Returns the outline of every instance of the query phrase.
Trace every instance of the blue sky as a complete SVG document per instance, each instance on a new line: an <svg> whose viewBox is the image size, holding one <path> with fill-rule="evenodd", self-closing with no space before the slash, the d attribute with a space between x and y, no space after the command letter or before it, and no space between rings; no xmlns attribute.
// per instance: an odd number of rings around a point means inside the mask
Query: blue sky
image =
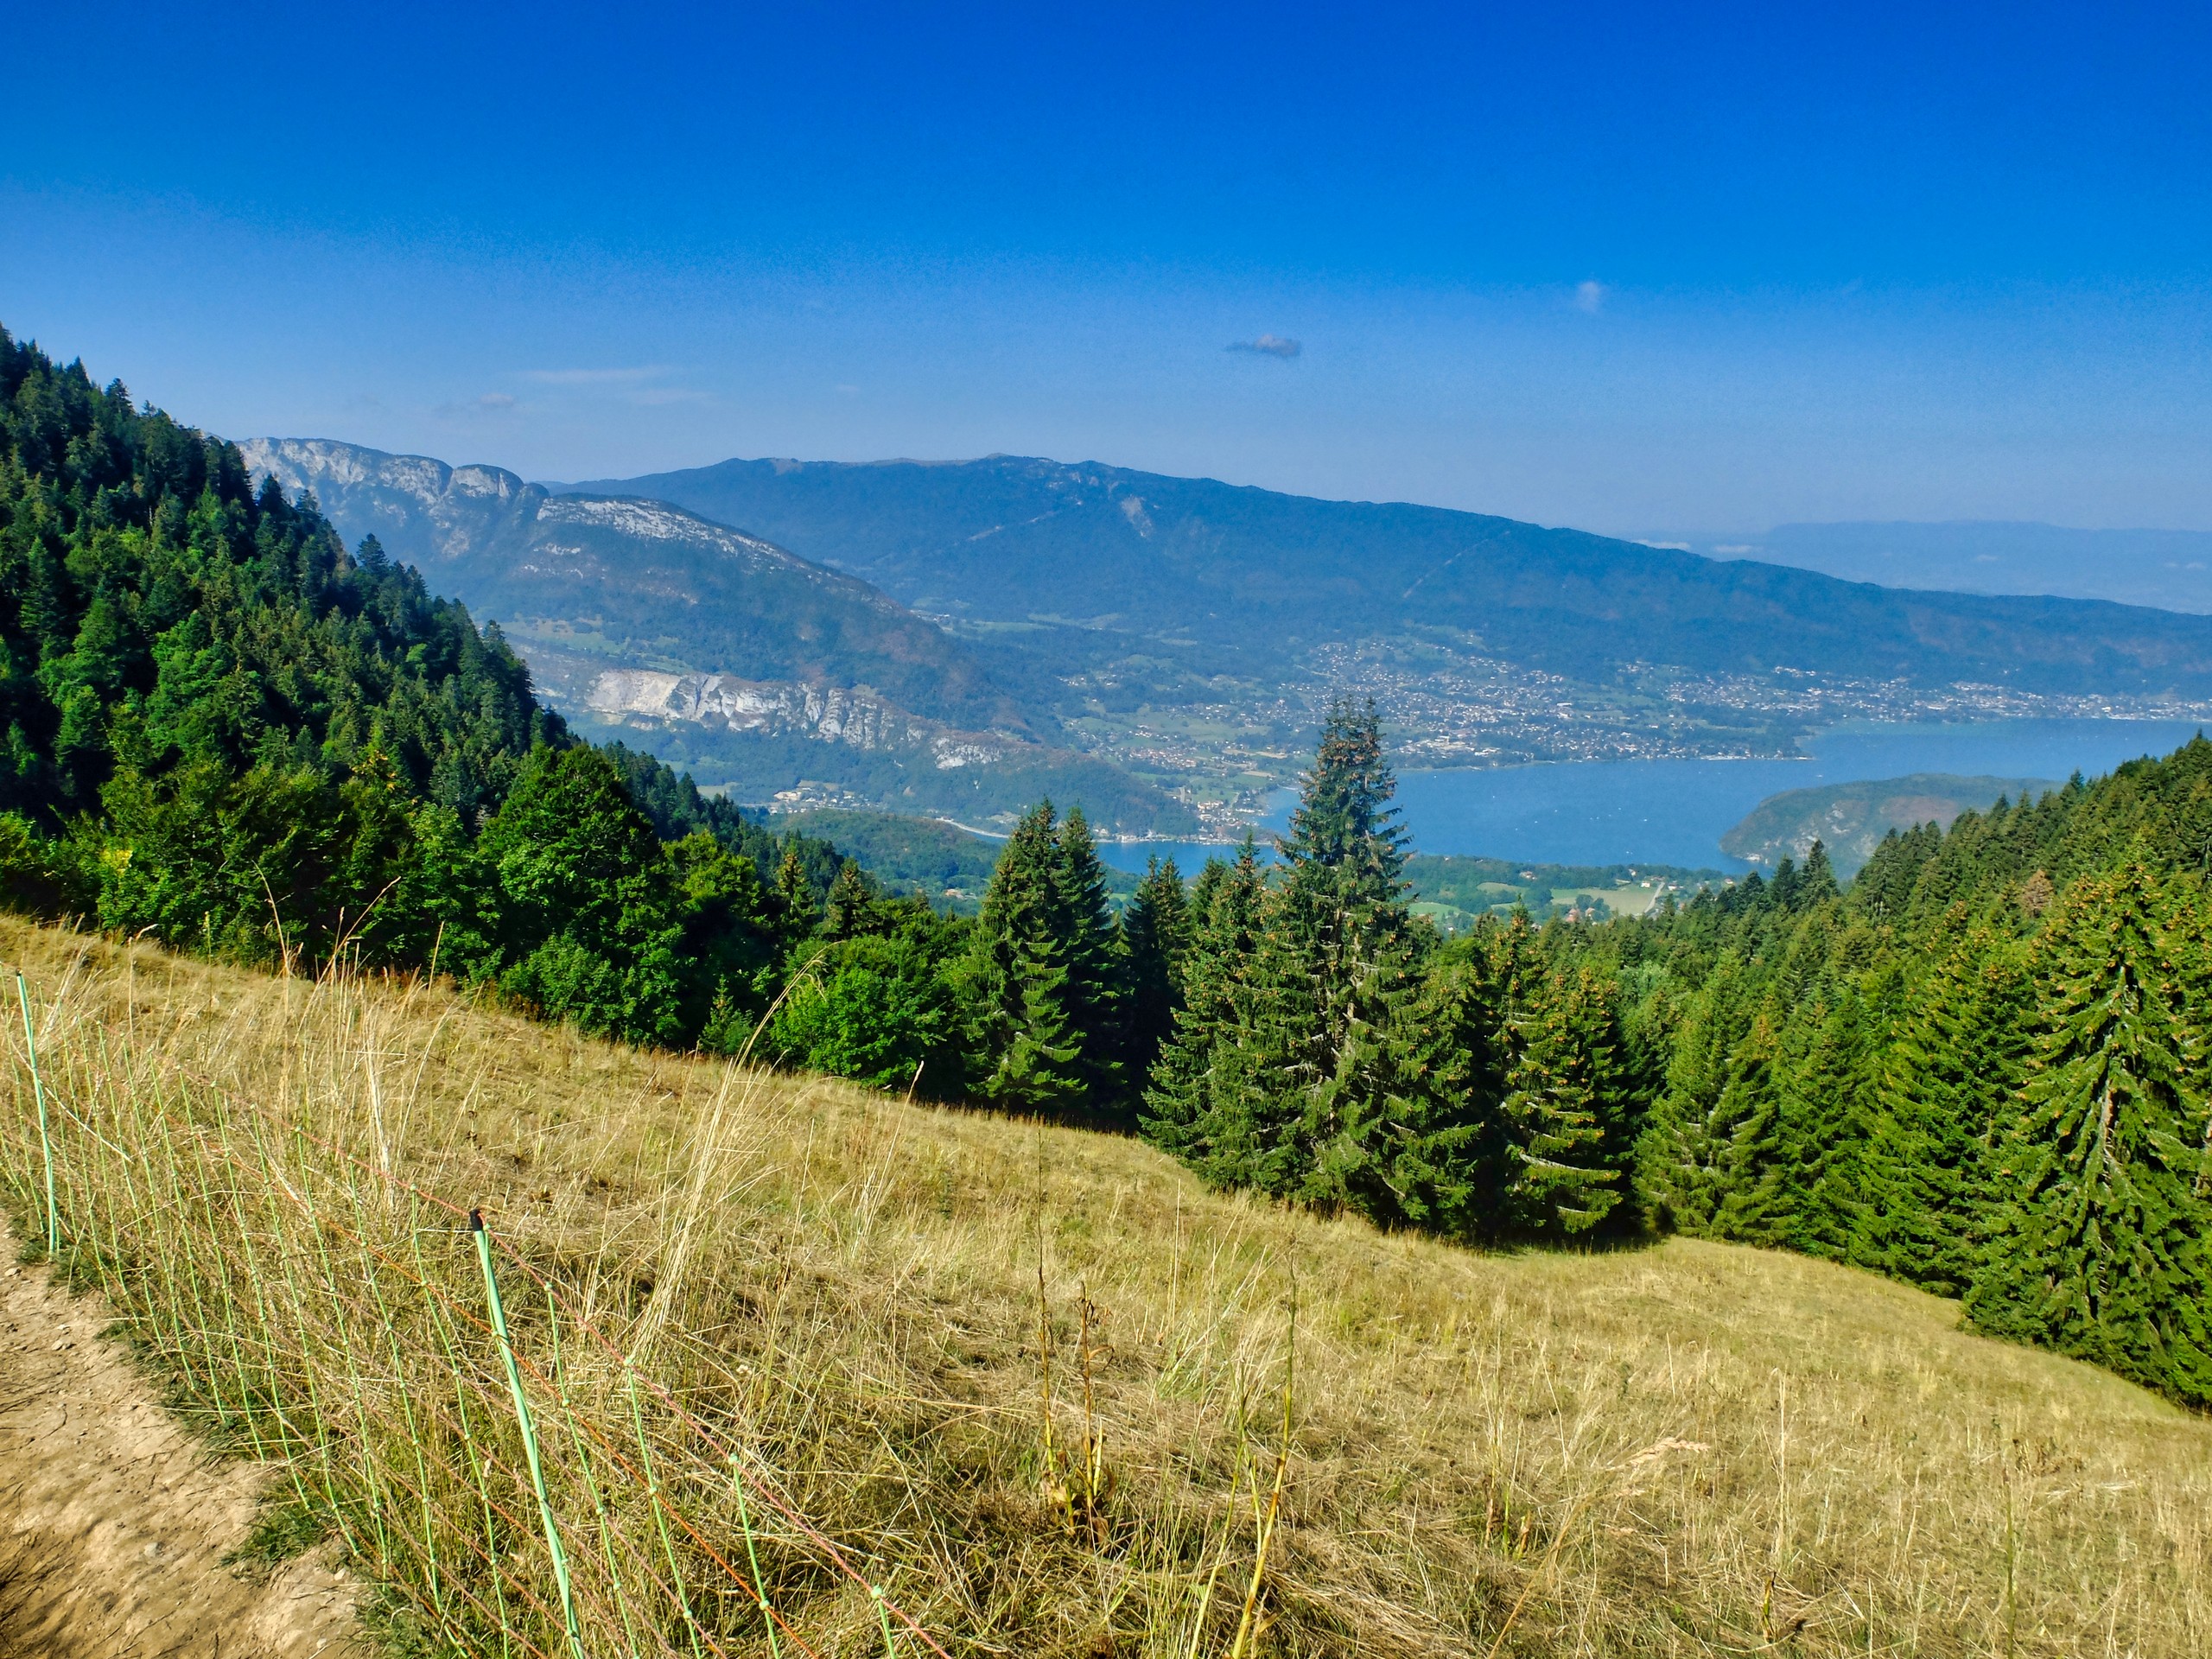
<svg viewBox="0 0 2212 1659"><path fill-rule="evenodd" d="M50 7L12 16L8 140L0 149L0 321L214 430L343 437L557 478L626 474L742 454L848 458L1036 452L1345 496L1409 498L1634 534L1838 518L2036 518L2088 525L2212 526L2212 12L2204 8L1767 5L1732 7L1161 8L574 7ZM1228 346L1294 340L1296 356Z"/></svg>

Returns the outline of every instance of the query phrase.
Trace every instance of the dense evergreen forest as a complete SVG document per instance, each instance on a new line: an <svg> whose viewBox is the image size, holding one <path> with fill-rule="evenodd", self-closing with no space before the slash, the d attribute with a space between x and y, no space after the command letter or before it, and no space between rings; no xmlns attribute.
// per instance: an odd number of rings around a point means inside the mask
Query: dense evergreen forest
<svg viewBox="0 0 2212 1659"><path fill-rule="evenodd" d="M1478 1240L1617 1236L1671 1230L1794 1249L1872 1268L1963 1300L1974 1326L2090 1359L2197 1407L2212 1406L2212 1341L2204 1311L2212 1217L2212 1124L2201 1078L2212 1003L2205 871L2212 866L2212 745L2200 737L2166 760L2131 762L2109 778L1888 837L1847 892L1822 853L1639 919L1580 925L1490 921L1445 944L1426 940L1405 912L1387 767L1371 715L1341 709L1331 724L1274 885L1243 863L1206 872L1179 980L1183 1001L1149 1091L1146 1132L1208 1179Z"/></svg>
<svg viewBox="0 0 2212 1659"><path fill-rule="evenodd" d="M1491 917L1450 941L1411 913L1390 770L1372 708L1332 710L1278 864L1263 869L1251 846L1185 880L1172 863L1154 865L1118 916L1084 817L1039 804L1002 849L972 919L892 895L823 840L771 834L645 755L575 740L502 639L367 541L349 552L311 501L253 486L238 452L0 333L0 890L15 907L248 963L422 968L538 1014L637 1042L754 1055L887 1088L1138 1130L1213 1182L1476 1242L1626 1242L1669 1230L1792 1249L1860 1265L1957 1297L1977 1327L2090 1358L2196 1406L2212 1406L2203 1299L2212 1214L2212 1128L2199 1078L2209 1027L2212 743L1887 841L1846 891L1822 855L1634 920L1572 923Z"/></svg>

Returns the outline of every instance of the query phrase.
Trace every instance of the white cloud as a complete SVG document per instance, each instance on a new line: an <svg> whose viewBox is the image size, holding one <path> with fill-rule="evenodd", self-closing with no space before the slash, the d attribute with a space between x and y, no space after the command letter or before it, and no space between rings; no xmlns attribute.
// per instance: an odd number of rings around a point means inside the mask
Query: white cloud
<svg viewBox="0 0 2212 1659"><path fill-rule="evenodd" d="M511 393L490 391L472 398L444 402L435 406L432 412L440 418L447 420L463 419L487 415L504 415L518 407L518 401Z"/></svg>
<svg viewBox="0 0 2212 1659"><path fill-rule="evenodd" d="M1303 344L1297 339L1269 334L1262 334L1251 340L1233 341L1226 349L1230 352L1268 355L1287 360L1300 356Z"/></svg>
<svg viewBox="0 0 2212 1659"><path fill-rule="evenodd" d="M1588 314L1596 314L1601 309L1608 291L1605 285L1594 280L1586 280L1580 283L1575 289L1574 302L1578 308Z"/></svg>

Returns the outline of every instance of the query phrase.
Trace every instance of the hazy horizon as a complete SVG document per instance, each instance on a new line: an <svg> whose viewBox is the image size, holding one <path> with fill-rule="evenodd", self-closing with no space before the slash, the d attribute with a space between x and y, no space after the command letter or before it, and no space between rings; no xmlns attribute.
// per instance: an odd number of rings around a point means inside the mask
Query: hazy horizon
<svg viewBox="0 0 2212 1659"><path fill-rule="evenodd" d="M1096 15L739 14L677 6L619 16L579 7L313 13L245 5L222 18L48 10L18 21L24 62L99 65L96 105L71 75L22 76L0 187L0 322L226 435L314 435L563 480L668 470L738 456L1051 454L1333 498L1412 500L1637 537L1652 526L1999 518L2101 527L2212 528L2212 108L2198 93L2212 17L2164 9L2023 10L1994 31L1977 8L1892 9L1829 18L1744 9L1673 17L1605 4L1557 16L1409 7L1380 17L1240 6Z"/></svg>

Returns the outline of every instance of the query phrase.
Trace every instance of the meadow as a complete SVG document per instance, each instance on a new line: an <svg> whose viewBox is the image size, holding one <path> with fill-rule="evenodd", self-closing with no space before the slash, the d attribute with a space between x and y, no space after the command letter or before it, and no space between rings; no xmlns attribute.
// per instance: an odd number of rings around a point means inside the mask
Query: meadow
<svg viewBox="0 0 2212 1659"><path fill-rule="evenodd" d="M396 1652L493 1654L1293 1655L2190 1655L2212 1649L2212 1423L2089 1366L1961 1332L1955 1304L1828 1262L1712 1243L1489 1254L1208 1190L1142 1143L576 1037L410 978L264 976L6 919L0 958L26 975L38 1073L16 1029L0 1168L17 1236L43 1249L50 1148L56 1265L106 1304L171 1401L212 1439L280 1470L258 1538L276 1556L334 1531L379 1591L372 1624Z"/></svg>

